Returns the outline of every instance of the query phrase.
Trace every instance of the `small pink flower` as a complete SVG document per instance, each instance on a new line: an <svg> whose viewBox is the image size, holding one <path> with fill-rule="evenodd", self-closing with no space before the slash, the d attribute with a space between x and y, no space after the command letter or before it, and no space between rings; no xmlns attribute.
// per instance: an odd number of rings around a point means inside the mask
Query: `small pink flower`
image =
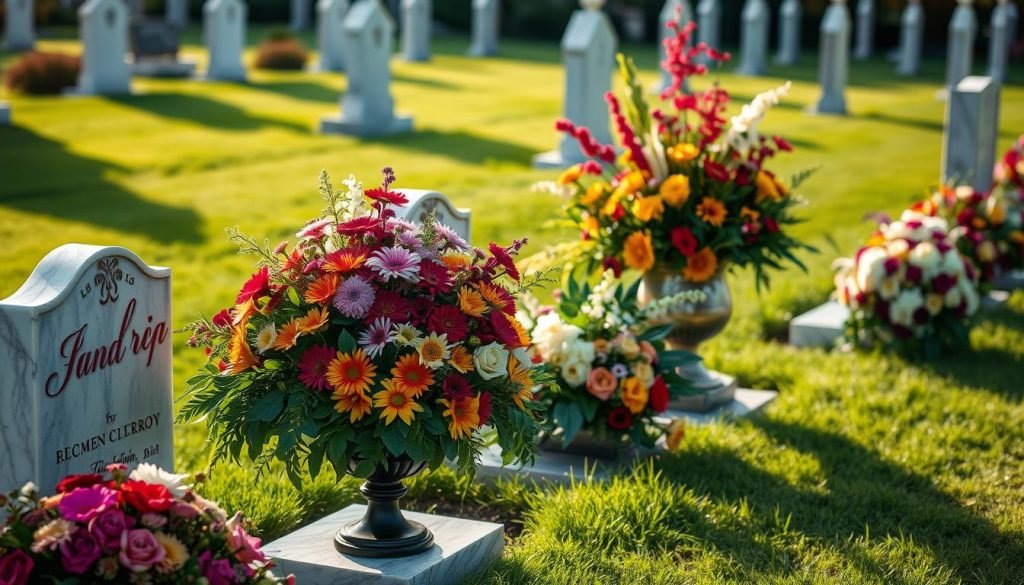
<svg viewBox="0 0 1024 585"><path fill-rule="evenodd" d="M102 551L98 542L85 530L77 530L71 535L70 539L60 545L61 561L63 569L72 574L81 575L87 572L96 560L101 557Z"/></svg>
<svg viewBox="0 0 1024 585"><path fill-rule="evenodd" d="M29 581L34 566L34 562L30 556L21 550L14 550L8 554L0 556L0 585L26 585Z"/></svg>
<svg viewBox="0 0 1024 585"><path fill-rule="evenodd" d="M237 577L229 561L225 559L213 559L213 554L209 551L205 551L200 555L198 559L202 575L209 581L210 585L234 585L237 581Z"/></svg>
<svg viewBox="0 0 1024 585"><path fill-rule="evenodd" d="M129 518L119 509L111 509L105 511L92 520L89 525L89 531L105 553L113 553L119 551L121 544L121 538L123 533L134 525L134 519Z"/></svg>
<svg viewBox="0 0 1024 585"><path fill-rule="evenodd" d="M253 537L247 534L242 525L241 516L237 515L229 522L227 538L229 548L233 550L236 558L243 563L250 564L256 562L266 562L266 557L260 549L261 543L261 539Z"/></svg>
<svg viewBox="0 0 1024 585"><path fill-rule="evenodd" d="M77 488L66 494L62 499L59 505L60 513L65 519L76 522L87 523L106 510L118 507L118 497L115 491L102 486L92 486L85 488Z"/></svg>
<svg viewBox="0 0 1024 585"><path fill-rule="evenodd" d="M119 559L122 566L131 571L137 573L146 571L151 567L164 559L165 551L149 530L143 529L127 530L122 535Z"/></svg>

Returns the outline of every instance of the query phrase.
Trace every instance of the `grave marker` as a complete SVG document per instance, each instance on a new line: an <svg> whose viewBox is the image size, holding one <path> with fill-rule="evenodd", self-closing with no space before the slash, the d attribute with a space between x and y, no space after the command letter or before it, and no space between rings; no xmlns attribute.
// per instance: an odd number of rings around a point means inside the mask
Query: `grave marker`
<svg viewBox="0 0 1024 585"><path fill-rule="evenodd" d="M925 14L920 0L910 0L901 17L901 31L897 72L901 75L912 76L919 72L925 28Z"/></svg>
<svg viewBox="0 0 1024 585"><path fill-rule="evenodd" d="M858 0L856 8L856 45L854 51L854 57L858 60L866 60L870 58L873 50L875 15L875 11L874 0Z"/></svg>
<svg viewBox="0 0 1024 585"><path fill-rule="evenodd" d="M207 0L203 7L204 17L204 36L208 48L209 60L206 78L210 80L235 81L242 82L246 81L246 71L241 60L245 44L245 36L247 13L247 6L240 0Z"/></svg>
<svg viewBox="0 0 1024 585"><path fill-rule="evenodd" d="M471 211L467 209L455 208L452 203L444 194L434 191L426 190L402 189L398 191L407 197L409 201L407 205L396 210L396 217L421 225L432 211L440 223L451 228L468 243L471 241Z"/></svg>
<svg viewBox="0 0 1024 585"><path fill-rule="evenodd" d="M0 125L10 125L10 108L9 104L5 103L0 103Z"/></svg>
<svg viewBox="0 0 1024 585"><path fill-rule="evenodd" d="M5 12L5 25L4 50L9 51L23 51L32 49L35 41L34 22L34 0L5 0L4 6Z"/></svg>
<svg viewBox="0 0 1024 585"><path fill-rule="evenodd" d="M403 56L406 61L417 62L425 62L430 60L431 56L432 12L432 0L403 0L402 9L404 25L402 29L402 44Z"/></svg>
<svg viewBox="0 0 1024 585"><path fill-rule="evenodd" d="M130 30L131 52L131 74L138 76L171 78L191 76L195 68L195 63L191 61L181 61L178 57L179 46L178 31L174 26L163 20L136 19L131 23Z"/></svg>
<svg viewBox="0 0 1024 585"><path fill-rule="evenodd" d="M472 0L472 40L468 55L476 57L493 56L499 53L498 42L500 27L501 0Z"/></svg>
<svg viewBox="0 0 1024 585"><path fill-rule="evenodd" d="M290 5L290 22L289 26L291 30L296 32L308 30L311 26L311 0L291 0Z"/></svg>
<svg viewBox="0 0 1024 585"><path fill-rule="evenodd" d="M958 5L949 24L946 87L951 90L963 79L971 74L973 59L973 50L977 27L977 23L973 6L973 0L958 0Z"/></svg>
<svg viewBox="0 0 1024 585"><path fill-rule="evenodd" d="M845 87L847 82L850 45L850 16L845 0L832 0L832 3L826 11L821 26L819 62L819 80L822 87L822 95L813 109L813 113L845 115L847 111L845 95Z"/></svg>
<svg viewBox="0 0 1024 585"><path fill-rule="evenodd" d="M963 79L950 93L947 105L943 142L941 183L953 180L969 184L979 191L986 192L992 187L992 171L995 162L999 112L999 84L987 77L970 76Z"/></svg>
<svg viewBox="0 0 1024 585"><path fill-rule="evenodd" d="M998 82L1003 83L1007 80L1007 70L1010 42L1010 25L1008 0L999 0L992 13L990 28L989 69L988 75Z"/></svg>
<svg viewBox="0 0 1024 585"><path fill-rule="evenodd" d="M698 42L703 42L708 46L718 50L722 49L720 40L722 11L720 0L699 0L696 10L697 15L698 27L697 33L698 37ZM701 63L710 64L711 60L705 55L701 55L699 59Z"/></svg>
<svg viewBox="0 0 1024 585"><path fill-rule="evenodd" d="M746 0L741 16L740 63L737 69L737 74L751 76L763 75L767 72L766 59L769 52L769 39L770 9L766 0Z"/></svg>
<svg viewBox="0 0 1024 585"><path fill-rule="evenodd" d="M148 266L125 248L66 244L47 254L18 292L0 302L0 410L0 475L9 486L34 481L44 493L52 493L60 479L69 474L101 471L109 463L123 463L131 467L145 461L170 470L173 465L172 355L170 269Z"/></svg>
<svg viewBox="0 0 1024 585"><path fill-rule="evenodd" d="M693 14L688 0L666 0L659 16L659 65L666 57L665 41L675 35L674 31L667 24L676 20L678 15L678 23L680 29L693 20ZM661 78L657 91L661 92L670 87L672 83L672 76L661 67Z"/></svg>
<svg viewBox="0 0 1024 585"><path fill-rule="evenodd" d="M615 56L617 41L613 28L607 16L599 7L601 3L580 3L587 7L574 11L562 40L562 50L566 73L564 117L577 125L589 128L597 141L602 144L611 144L609 113L603 96L611 88L611 79L615 66ZM540 168L553 168L569 166L587 160L574 137L562 134L558 150L534 156L534 166Z"/></svg>
<svg viewBox="0 0 1024 585"><path fill-rule="evenodd" d="M322 118L320 128L323 133L347 134L366 137L388 135L413 130L413 119L409 116L395 116L394 103L390 91L390 59L392 51L394 23L378 0L359 0L350 9L344 20L342 38L348 76L348 87L341 101L341 114Z"/></svg>
<svg viewBox="0 0 1024 585"><path fill-rule="evenodd" d="M799 57L801 43L802 9L800 0L783 0L780 10L779 37L778 53L775 62L781 65L791 65L796 63Z"/></svg>
<svg viewBox="0 0 1024 585"><path fill-rule="evenodd" d="M316 7L318 18L317 23L319 51L320 55L319 70L338 72L344 71L345 65L343 43L343 21L350 7L350 0L319 0Z"/></svg>
<svg viewBox="0 0 1024 585"><path fill-rule="evenodd" d="M129 67L126 61L128 29L128 7L120 0L88 0L78 11L80 22L80 35L83 48L78 86L69 93L88 94L123 94L131 92Z"/></svg>
<svg viewBox="0 0 1024 585"><path fill-rule="evenodd" d="M165 20L171 25L180 30L187 28L189 21L189 4L188 0L166 0L165 13Z"/></svg>

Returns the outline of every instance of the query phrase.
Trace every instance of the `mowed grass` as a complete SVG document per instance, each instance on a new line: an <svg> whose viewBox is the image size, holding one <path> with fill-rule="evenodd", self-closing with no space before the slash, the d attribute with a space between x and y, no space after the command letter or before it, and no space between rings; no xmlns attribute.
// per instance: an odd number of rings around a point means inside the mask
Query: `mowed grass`
<svg viewBox="0 0 1024 585"><path fill-rule="evenodd" d="M944 105L934 95L942 80L942 62L928 62L921 79L900 79L882 59L853 65L848 95L851 117L809 117L802 110L817 98L815 55L807 54L797 67L772 69L773 77L753 79L719 75L740 103L790 78L796 82L790 99L770 113L764 130L785 134L798 148L775 164L784 175L821 165L803 191L808 201L799 233L822 251L807 258L808 274L795 269L776 275L770 292L757 296L748 272L732 275L737 312L727 331L703 350L711 366L736 374L745 385L780 390L780 398L762 417L690 429L682 449L611 481L555 490L522 482L482 485L444 470L415 479L406 505L412 508L493 519L524 530L509 545L504 559L470 583L1024 583L1024 394L1019 375L1024 359L1024 293L1017 292L1006 307L979 316L970 351L924 366L887 354L850 354L794 349L776 341L789 317L823 300L830 291L830 261L841 252L850 254L872 227L861 219L869 211L896 212L938 179ZM506 42L501 59L465 59L466 39L439 39L431 64L393 63L397 108L416 115L416 134L368 141L315 134L319 117L337 111L344 75L251 71L249 84L135 80L139 95L119 98L30 98L11 96L15 126L0 129L0 297L15 291L44 253L65 242L123 245L174 271L174 325L227 305L250 270L251 259L235 256L223 230L232 225L275 242L287 238L321 206L314 187L321 168L339 181L351 173L373 184L382 165L395 166L401 187L437 189L472 211L475 244L530 236L532 250L574 235L543 227L558 216L560 202L529 187L556 175L530 169L530 156L558 144L551 122L560 114L562 73L557 46ZM259 532L269 540L359 499L355 481L322 477L297 493L285 479L221 466L204 489L228 507L246 509ZM1000 150L1024 130L1024 87L1010 84L1002 93ZM176 428L177 468L198 471L205 467L202 425ZM178 336L174 337L176 392L204 359ZM58 31L42 48L78 52L72 31ZM653 83L655 55L651 47L630 47ZM197 31L191 31L185 54L204 61Z"/></svg>

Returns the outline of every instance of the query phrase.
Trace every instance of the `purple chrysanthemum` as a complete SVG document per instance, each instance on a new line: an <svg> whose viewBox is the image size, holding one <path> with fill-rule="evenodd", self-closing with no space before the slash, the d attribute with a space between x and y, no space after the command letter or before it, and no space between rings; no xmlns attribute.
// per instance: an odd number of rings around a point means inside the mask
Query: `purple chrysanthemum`
<svg viewBox="0 0 1024 585"><path fill-rule="evenodd" d="M367 261L366 265L375 271L385 281L390 281L393 277L411 282L418 282L418 276L421 257L417 254L401 247L381 248Z"/></svg>
<svg viewBox="0 0 1024 585"><path fill-rule="evenodd" d="M386 223L386 227L389 231L402 232L412 232L419 233L419 228L415 224L407 220L400 218L394 217L388 219Z"/></svg>
<svg viewBox="0 0 1024 585"><path fill-rule="evenodd" d="M343 282L334 296L333 304L344 316L352 318L362 318L367 315L375 299L375 291L371 284L359 276L353 276Z"/></svg>
<svg viewBox="0 0 1024 585"><path fill-rule="evenodd" d="M450 247L462 250L469 250L469 244L458 234L451 228L438 222L436 225L436 230L441 239Z"/></svg>
<svg viewBox="0 0 1024 585"><path fill-rule="evenodd" d="M402 231L397 233L396 238L399 245L405 248L412 249L416 249L422 247L422 241L419 236L419 235L411 231Z"/></svg>
<svg viewBox="0 0 1024 585"><path fill-rule="evenodd" d="M371 359L375 359L383 351L387 344L393 342L396 337L391 319L379 317L364 331L360 335L358 339L359 346L363 348Z"/></svg>

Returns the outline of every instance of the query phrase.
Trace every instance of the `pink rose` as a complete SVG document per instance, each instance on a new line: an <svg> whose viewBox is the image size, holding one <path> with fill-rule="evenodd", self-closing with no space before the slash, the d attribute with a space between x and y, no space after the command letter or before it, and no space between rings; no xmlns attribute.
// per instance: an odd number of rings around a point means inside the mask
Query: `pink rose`
<svg viewBox="0 0 1024 585"><path fill-rule="evenodd" d="M134 526L134 519L128 517L119 509L110 509L103 512L92 520L89 525L89 531L105 553L113 553L120 550L122 534L128 529Z"/></svg>
<svg viewBox="0 0 1024 585"><path fill-rule="evenodd" d="M0 557L0 585L25 585L29 582L29 578L34 567L34 562L30 556L21 550L14 550L8 554Z"/></svg>
<svg viewBox="0 0 1024 585"><path fill-rule="evenodd" d="M164 559L165 555L164 549L156 540L154 536L149 530L143 529L126 530L121 536L121 549L119 555L119 561L124 567L133 572L143 572Z"/></svg>
<svg viewBox="0 0 1024 585"><path fill-rule="evenodd" d="M61 562L63 568L69 573L79 575L86 573L97 559L103 554L98 542L85 530L75 530L68 540L60 544Z"/></svg>
<svg viewBox="0 0 1024 585"><path fill-rule="evenodd" d="M117 508L119 503L117 493L109 488L97 485L83 488L77 488L65 494L59 503L59 510L63 518L75 522L87 523L108 509Z"/></svg>
<svg viewBox="0 0 1024 585"><path fill-rule="evenodd" d="M206 551L200 555L198 559L202 575L210 582L210 585L234 585L237 581L237 576L228 560L224 559L220 559L214 560L210 551Z"/></svg>
<svg viewBox="0 0 1024 585"><path fill-rule="evenodd" d="M234 555L240 562L248 564L256 562L266 562L266 557L260 549L261 545L261 539L250 536L245 532L239 517L237 521L232 523L227 536L228 545L230 549L234 551Z"/></svg>
<svg viewBox="0 0 1024 585"><path fill-rule="evenodd" d="M587 377L586 387L588 392L603 402L608 400L618 387L618 380L614 374L606 368L602 367L598 367L593 369Z"/></svg>

